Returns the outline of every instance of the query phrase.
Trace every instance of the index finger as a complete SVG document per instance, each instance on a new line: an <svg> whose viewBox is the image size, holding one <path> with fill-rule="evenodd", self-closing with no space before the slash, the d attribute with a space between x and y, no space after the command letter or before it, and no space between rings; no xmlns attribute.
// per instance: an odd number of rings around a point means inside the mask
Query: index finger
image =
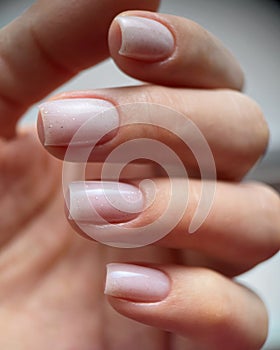
<svg viewBox="0 0 280 350"><path fill-rule="evenodd" d="M18 18L0 31L0 123L1 137L12 137L15 132L15 127L17 120L30 105L39 100L80 71L99 62L108 56L107 39L108 28L113 18L122 11L136 8L140 9L155 10L160 0L110 0L106 1L90 0L72 1L59 0L55 1L39 0L28 10Z"/></svg>
<svg viewBox="0 0 280 350"><path fill-rule="evenodd" d="M238 90L242 89L243 83L243 73L239 64L231 53L216 37L194 22L185 18L172 15L153 13L145 11L129 11L117 16L111 26L109 33L109 44L111 55L119 67L128 74L138 79L156 84L181 87L206 88L228 88Z"/></svg>

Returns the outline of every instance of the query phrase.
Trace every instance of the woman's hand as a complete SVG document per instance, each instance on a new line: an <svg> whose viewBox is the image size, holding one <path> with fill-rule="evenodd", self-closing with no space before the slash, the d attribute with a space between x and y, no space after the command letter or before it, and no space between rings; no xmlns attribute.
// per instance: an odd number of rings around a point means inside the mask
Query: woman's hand
<svg viewBox="0 0 280 350"><path fill-rule="evenodd" d="M59 158L64 158L68 143L81 125L94 114L90 108L98 102L100 111L119 129L108 136L97 146L91 160L105 161L105 156L126 141L142 138L154 139L173 148L192 175L189 185L189 203L180 220L166 237L145 248L121 250L90 242L73 234L63 214L63 197L61 191L61 163L50 156L39 146L32 133L15 134L15 121L25 108L81 69L90 66L106 56L105 32L111 18L127 6L126 2L107 4L108 23L100 21L103 3L90 1L76 6L62 1L50 4L43 1L1 33L3 39L14 35L13 42L2 40L3 64L1 83L1 108L3 136L12 138L1 142L1 228L2 250L0 257L0 276L2 303L0 323L3 334L0 340L1 347L9 349L47 349L54 347L61 349L184 349L188 346L195 349L258 349L265 340L267 329L267 317L264 305L255 294L229 279L271 256L279 250L279 196L262 184L241 184L237 183L264 152L268 139L268 132L260 110L252 100L235 91L242 87L243 79L239 66L232 57L216 40L194 23L181 18L144 12L128 12L114 21L110 29L109 46L112 56L121 69L133 76L153 84L139 87L93 91L65 93L42 106L39 121L40 136L48 151ZM73 227L94 237L100 229L93 208L99 211L98 201L103 203L103 217L116 225L107 226L103 236L124 242L132 229L155 222L165 209L165 205L185 184L184 179L175 176L173 189L164 171L149 164L150 176L156 186L155 198L151 205L142 212L128 216L125 207L122 213L112 208L96 181L88 193L91 203L83 201L85 193L75 186L71 187L69 208ZM215 159L218 181L209 214L196 233L189 235L187 230L198 203L201 186L197 164L191 152L171 133L162 130L155 125L144 125L120 127L118 123L127 125L147 111L151 119L161 117L153 114L155 105L191 121L200 129L208 143ZM148 174L138 175L142 164L135 164L122 174L122 180L128 177L133 187L125 188L129 196L133 195L136 210L146 205L149 189L138 190L138 182ZM88 135L95 135L96 141L107 129L99 118L92 124L94 128L78 135L78 141L65 156L70 160L92 140ZM103 296L104 267L110 261L119 264L109 265L105 290L112 305L123 315L154 327L150 328L116 314ZM26 42L27 51L16 55L21 34ZM87 172L96 179L100 176L95 167ZM124 236L114 235L113 229L123 228ZM30 23L34 23L33 30L23 31ZM90 41L101 44L91 50ZM131 6L144 6L135 1ZM27 33L33 33L29 41Z"/></svg>

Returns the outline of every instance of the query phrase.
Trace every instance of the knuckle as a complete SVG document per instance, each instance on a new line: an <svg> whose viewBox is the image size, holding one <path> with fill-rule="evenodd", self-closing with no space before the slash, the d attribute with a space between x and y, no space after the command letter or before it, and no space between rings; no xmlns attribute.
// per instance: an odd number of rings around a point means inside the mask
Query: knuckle
<svg viewBox="0 0 280 350"><path fill-rule="evenodd" d="M246 136L243 141L246 142L246 150L247 156L249 151L252 154L254 161L264 154L267 148L269 140L269 130L268 125L265 118L262 110L258 103L248 96L240 92L236 91L229 90L225 90L226 95L227 94L232 107L235 110L236 122L243 126L244 133Z"/></svg>
<svg viewBox="0 0 280 350"><path fill-rule="evenodd" d="M278 218L279 216L280 218L280 198L279 193L270 186L266 184L262 183L253 183L253 185L259 192L261 198L260 202L264 210L270 212Z"/></svg>
<svg viewBox="0 0 280 350"><path fill-rule="evenodd" d="M266 219L265 222L268 224L265 226L266 232L266 258L270 257L279 251L280 247L280 196L278 192L268 185L260 183L252 183L251 185L258 194L257 198L259 202L260 206L260 210L262 211L263 215Z"/></svg>
<svg viewBox="0 0 280 350"><path fill-rule="evenodd" d="M203 296L207 298L208 294L216 297L211 299L211 304L208 299L207 299L202 302L201 317L206 323L209 327L209 329L214 328L224 327L230 324L233 316L232 303L229 294L226 292L227 288L221 288L225 283L224 279L216 272L212 270L204 269L203 274L204 291L207 290L207 293L203 292ZM205 314L205 309L207 311ZM207 308L204 307L207 305Z"/></svg>
<svg viewBox="0 0 280 350"><path fill-rule="evenodd" d="M251 305L247 305L249 310L257 305L259 305L255 315L259 318L259 322L257 326L259 330L258 336L253 338L249 335L252 330L251 325L247 325L248 317L247 321L242 320L238 312L243 303L242 298L247 302L246 292L239 290L237 293L237 285L230 291L221 276L213 272L210 272L204 276L208 293L216 297L211 298L211 303L206 301L207 311L202 315L203 319L207 325L207 336L213 343L217 344L217 348L221 348L221 345L230 344L229 349L236 349L238 345L239 349L257 348L256 344L263 344L267 335L267 314L264 306L260 299L253 293L248 290L250 300L254 299ZM248 327L246 332L244 329L245 322ZM237 298L237 294L242 295L241 299Z"/></svg>
<svg viewBox="0 0 280 350"><path fill-rule="evenodd" d="M239 98L241 106L243 105L247 115L249 119L250 127L252 135L254 135L255 145L256 154L259 156L265 153L269 140L269 128L263 112L261 108L258 103L249 97L243 94L239 93Z"/></svg>

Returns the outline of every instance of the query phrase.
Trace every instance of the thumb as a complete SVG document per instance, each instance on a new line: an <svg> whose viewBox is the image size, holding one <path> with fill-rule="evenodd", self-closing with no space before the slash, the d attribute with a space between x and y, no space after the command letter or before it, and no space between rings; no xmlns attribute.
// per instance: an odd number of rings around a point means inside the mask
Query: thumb
<svg viewBox="0 0 280 350"><path fill-rule="evenodd" d="M57 87L68 80L80 71L99 62L108 56L107 39L108 29L113 18L122 11L130 9L138 9L155 10L160 0L110 0L106 1L92 0L71 1L59 0L54 1L44 0L39 0L18 18L0 31L0 124L1 136L9 138L15 134L15 126L18 119L32 103L38 101Z"/></svg>

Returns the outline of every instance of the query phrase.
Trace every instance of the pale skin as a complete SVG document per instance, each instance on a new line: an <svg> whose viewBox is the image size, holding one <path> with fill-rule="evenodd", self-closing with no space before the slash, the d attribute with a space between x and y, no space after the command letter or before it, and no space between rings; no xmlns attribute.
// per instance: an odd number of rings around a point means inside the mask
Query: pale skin
<svg viewBox="0 0 280 350"><path fill-rule="evenodd" d="M268 140L268 131L262 112L255 102L239 92L243 84L243 76L238 64L225 49L197 25L182 18L148 12L156 9L158 1L80 1L78 8L75 1L52 1L37 1L32 8L0 32L0 119L1 129L0 168L1 213L0 228L1 235L0 268L1 301L0 316L0 348L12 350L39 349L85 350L150 349L259 349L267 337L268 319L264 303L253 293L230 279L274 255L280 249L280 203L278 194L265 185L256 183L242 184L238 182L265 151ZM194 177L191 181L190 206L179 225L165 238L151 246L139 249L118 249L105 246L79 236L72 227L79 231L73 222L71 228L64 213L64 200L61 189L61 161L51 157L63 158L65 147L47 147L47 153L38 140L35 130L16 130L15 126L18 119L27 108L83 69L95 64L109 55L107 47L107 31L114 17L121 12L136 8L142 11L126 12L127 16L143 16L161 21L171 28L176 39L177 54L167 64L144 62L119 55L120 31L115 21L111 24L108 41L111 56L124 72L151 84L142 87L66 93L54 99L98 96L121 104L138 101L156 102L189 114L205 134L216 161L218 178L217 189L210 214L198 233L192 236L182 235L182 231L190 219L190 214L195 207L200 181L195 178L197 172L194 163L192 167ZM105 266L108 262L134 262L158 268L169 276L172 287L164 300L156 303L136 303L127 299L104 296ZM111 149L133 135L127 129L120 132L110 144L105 145L99 155L100 159ZM137 224L153 220L161 209L164 198L138 217ZM171 143L180 154L180 148L173 139L151 129L149 135ZM168 185L164 176L154 178L164 197ZM191 161L190 155L183 153L184 162ZM139 129L136 135L145 136L145 129ZM148 176L157 176L157 171L153 169ZM209 119L220 128L212 128ZM138 179L129 173L136 184ZM227 212L231 213L230 219L225 217ZM207 60L208 55L217 59Z"/></svg>

